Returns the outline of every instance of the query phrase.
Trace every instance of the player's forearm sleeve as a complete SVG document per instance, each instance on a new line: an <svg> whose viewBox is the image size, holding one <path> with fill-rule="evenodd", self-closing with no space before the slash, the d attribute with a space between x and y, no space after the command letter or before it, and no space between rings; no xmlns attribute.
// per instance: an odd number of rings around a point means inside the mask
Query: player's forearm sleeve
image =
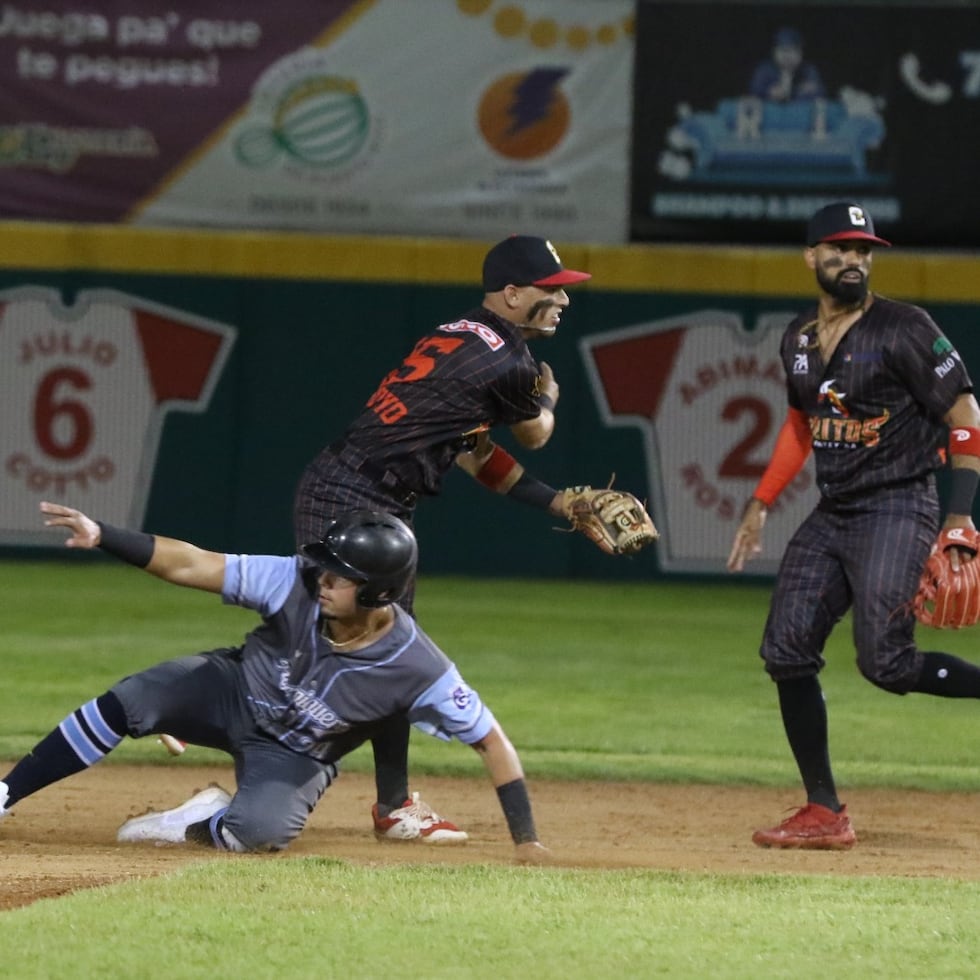
<svg viewBox="0 0 980 980"><path fill-rule="evenodd" d="M778 435L771 459L753 494L754 497L770 507L789 483L794 479L803 467L812 449L811 435L807 415L799 409L790 408Z"/></svg>
<svg viewBox="0 0 980 980"><path fill-rule="evenodd" d="M525 780L517 779L497 787L497 794L513 840L515 844L533 842L538 840Z"/></svg>
<svg viewBox="0 0 980 980"><path fill-rule="evenodd" d="M493 451L476 475L478 481L493 491L542 509L548 510L558 491L527 473L513 457L499 446L494 446Z"/></svg>
<svg viewBox="0 0 980 980"><path fill-rule="evenodd" d="M155 543L153 535L121 528L99 521L97 523L100 529L99 549L139 568L146 568L153 556Z"/></svg>

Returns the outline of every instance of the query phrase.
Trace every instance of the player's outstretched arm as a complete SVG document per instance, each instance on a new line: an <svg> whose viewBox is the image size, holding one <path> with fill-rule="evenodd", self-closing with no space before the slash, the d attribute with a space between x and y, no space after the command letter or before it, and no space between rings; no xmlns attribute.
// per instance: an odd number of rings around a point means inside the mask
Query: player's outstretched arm
<svg viewBox="0 0 980 980"><path fill-rule="evenodd" d="M45 526L67 528L70 533L65 542L66 547L85 549L98 548L167 581L180 585L217 593L221 592L224 576L225 554L206 551L184 541L119 528L94 520L75 508L45 501L40 504L40 511L46 515Z"/></svg>
<svg viewBox="0 0 980 980"><path fill-rule="evenodd" d="M486 433L481 433L474 448L470 452L458 454L457 463L478 481L493 491L527 503L568 520L572 529L583 534L605 553L612 555L631 555L657 540L659 534L644 506L633 494L608 488L596 490L589 486L571 487L558 491L530 475L516 459L491 441Z"/></svg>
<svg viewBox="0 0 980 980"><path fill-rule="evenodd" d="M538 839L522 767L516 751L498 723L494 721L493 727L487 735L472 746L482 758L496 791L515 846L515 859L522 864L548 863L552 854Z"/></svg>

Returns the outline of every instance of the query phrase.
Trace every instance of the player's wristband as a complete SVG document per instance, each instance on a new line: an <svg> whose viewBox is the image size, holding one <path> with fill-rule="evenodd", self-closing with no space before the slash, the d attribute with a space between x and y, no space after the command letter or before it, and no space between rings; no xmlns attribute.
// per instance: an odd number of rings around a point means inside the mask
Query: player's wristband
<svg viewBox="0 0 980 980"><path fill-rule="evenodd" d="M950 455L971 455L980 458L980 429L973 427L963 426L950 429L948 447Z"/></svg>
<svg viewBox="0 0 980 980"><path fill-rule="evenodd" d="M495 445L492 452L486 461L477 473L476 478L479 482L496 492L498 487L511 473L518 464L513 457L499 446Z"/></svg>
<svg viewBox="0 0 980 980"><path fill-rule="evenodd" d="M519 844L538 841L525 780L520 778L495 788L514 843Z"/></svg>
<svg viewBox="0 0 980 980"><path fill-rule="evenodd" d="M553 412L556 404L555 399L550 396L542 393L538 398L539 405L542 409L546 409Z"/></svg>
<svg viewBox="0 0 980 980"><path fill-rule="evenodd" d="M980 479L980 474L970 468L962 467L956 467L951 470L950 477L950 486L947 504L947 513L968 516L972 514L974 500Z"/></svg>
<svg viewBox="0 0 980 980"><path fill-rule="evenodd" d="M143 532L137 532L120 528L101 522L96 522L100 529L100 539L98 547L107 553L137 567L144 568L148 565L153 555L155 544L153 535Z"/></svg>
<svg viewBox="0 0 980 980"><path fill-rule="evenodd" d="M506 495L535 507L547 510L558 491L532 476L525 471Z"/></svg>

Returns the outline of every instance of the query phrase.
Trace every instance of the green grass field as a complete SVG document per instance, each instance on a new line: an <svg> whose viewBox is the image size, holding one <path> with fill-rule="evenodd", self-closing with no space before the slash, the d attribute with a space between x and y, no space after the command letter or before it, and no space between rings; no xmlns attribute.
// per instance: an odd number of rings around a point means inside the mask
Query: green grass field
<svg viewBox="0 0 980 980"><path fill-rule="evenodd" d="M980 884L969 881L527 869L483 866L374 868L289 856L273 862L250 859L215 861L158 879L96 889L0 914L0 934L7 971L22 977L378 977L395 974L431 977L783 977L843 973L893 977L968 977L977 975ZM782 736L773 689L756 654L769 592L762 584L639 584L431 579L419 586L418 618L492 707L520 752L530 778L613 779L796 787L797 777ZM254 614L222 606L217 597L174 588L119 564L83 560L75 562L0 563L5 682L0 693L0 756L15 760L74 708L134 669L182 653L236 643L256 621ZM831 715L832 747L840 786L904 786L930 791L979 791L976 702L886 696L857 676L845 620L828 648L824 683ZM484 776L472 751L413 735L412 772ZM976 633L925 634L923 640L975 660ZM160 763L160 747L126 741L108 761ZM370 767L363 749L350 758L349 770Z"/></svg>

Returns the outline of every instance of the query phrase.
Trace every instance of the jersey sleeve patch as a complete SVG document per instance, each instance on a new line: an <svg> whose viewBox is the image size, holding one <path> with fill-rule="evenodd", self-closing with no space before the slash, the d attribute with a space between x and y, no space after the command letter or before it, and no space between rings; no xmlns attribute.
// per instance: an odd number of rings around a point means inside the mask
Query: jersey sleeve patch
<svg viewBox="0 0 980 980"><path fill-rule="evenodd" d="M439 325L436 330L449 333L464 332L471 332L480 338L490 349L495 351L501 349L505 342L493 329L486 325L481 323L464 319L451 323Z"/></svg>
<svg viewBox="0 0 980 980"><path fill-rule="evenodd" d="M416 699L408 713L409 721L421 731L447 742L454 737L465 744L472 744L484 739L494 725L494 716L483 703L478 693L465 682L455 666L451 666L442 676Z"/></svg>

